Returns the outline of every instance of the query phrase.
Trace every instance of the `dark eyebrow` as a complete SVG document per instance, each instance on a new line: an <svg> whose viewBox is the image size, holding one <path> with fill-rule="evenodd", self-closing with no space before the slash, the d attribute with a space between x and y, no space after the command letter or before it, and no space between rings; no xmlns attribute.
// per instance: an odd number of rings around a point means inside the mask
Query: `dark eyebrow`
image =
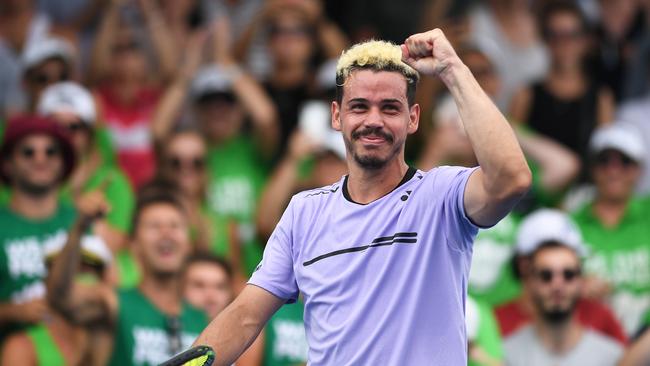
<svg viewBox="0 0 650 366"><path fill-rule="evenodd" d="M355 98L348 101L348 104L357 103L368 103L368 100L364 98Z"/></svg>
<svg viewBox="0 0 650 366"><path fill-rule="evenodd" d="M384 99L380 102L383 104L402 104L402 101L398 99Z"/></svg>
<svg viewBox="0 0 650 366"><path fill-rule="evenodd" d="M382 104L403 104L401 100L392 98L390 99L384 99L379 102ZM362 98L355 98L348 101L348 104L357 103L369 103L368 99Z"/></svg>

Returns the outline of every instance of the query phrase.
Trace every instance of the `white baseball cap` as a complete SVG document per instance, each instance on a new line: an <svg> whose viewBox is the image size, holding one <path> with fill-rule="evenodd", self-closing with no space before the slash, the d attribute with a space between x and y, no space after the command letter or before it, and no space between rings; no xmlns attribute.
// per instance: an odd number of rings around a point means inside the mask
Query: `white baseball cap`
<svg viewBox="0 0 650 366"><path fill-rule="evenodd" d="M585 257L588 253L586 248L583 243L581 234L577 226L569 216L565 212L555 209L544 208L535 211L524 218L518 230L515 250L517 255L530 255L543 243L551 241L557 242L573 250L581 257Z"/></svg>
<svg viewBox="0 0 650 366"><path fill-rule="evenodd" d="M22 64L23 70L28 70L40 64L48 59L58 57L64 60L69 66L72 62L74 53L72 45L67 41L61 38L53 37L49 37L37 41L29 45L23 54L21 62Z"/></svg>
<svg viewBox="0 0 650 366"><path fill-rule="evenodd" d="M633 126L623 125L619 123L614 123L610 125L596 130L593 134L590 141L590 148L593 154L597 154L607 149L611 149L619 151L625 155L639 163L643 164L646 159L646 150L640 134Z"/></svg>
<svg viewBox="0 0 650 366"><path fill-rule="evenodd" d="M84 235L81 240L81 255L85 258L108 265L112 262L112 255L110 250L105 243L103 239L95 235ZM44 257L47 259L52 259L62 251L67 239L67 235L61 235L56 238L57 240L49 240L44 247Z"/></svg>
<svg viewBox="0 0 650 366"><path fill-rule="evenodd" d="M190 87L190 97L194 102L204 96L211 94L224 93L232 93L232 78L229 72L224 67L215 64L201 68L194 77Z"/></svg>
<svg viewBox="0 0 650 366"><path fill-rule="evenodd" d="M77 116L88 124L93 124L96 120L96 111L94 99L89 91L77 83L76 82L62 82L51 85L44 90L40 98L37 108L38 113L42 115L50 115L55 113L68 112Z"/></svg>

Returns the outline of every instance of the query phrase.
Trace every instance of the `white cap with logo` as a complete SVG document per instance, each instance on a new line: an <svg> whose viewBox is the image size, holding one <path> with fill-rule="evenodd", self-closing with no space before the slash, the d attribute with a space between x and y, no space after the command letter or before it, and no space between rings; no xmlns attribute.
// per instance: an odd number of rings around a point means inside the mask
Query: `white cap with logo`
<svg viewBox="0 0 650 366"><path fill-rule="evenodd" d="M582 241L582 236L577 226L569 216L565 212L555 209L544 208L537 210L525 217L520 226L517 234L516 243L516 255L531 255L542 243L553 241L564 245L573 250L581 257L585 257L588 252Z"/></svg>
<svg viewBox="0 0 650 366"><path fill-rule="evenodd" d="M42 115L50 115L55 113L68 112L73 114L82 119L85 123L92 124L96 121L96 112L95 103L93 97L89 91L80 85L74 82L61 82L49 86L43 92L38 104L37 109L38 113Z"/></svg>
<svg viewBox="0 0 650 366"><path fill-rule="evenodd" d="M597 129L593 134L590 141L590 148L593 154L597 154L608 149L612 149L620 152L639 163L643 164L646 159L646 150L642 138L639 133L633 126L623 125L619 123L613 123L611 125Z"/></svg>

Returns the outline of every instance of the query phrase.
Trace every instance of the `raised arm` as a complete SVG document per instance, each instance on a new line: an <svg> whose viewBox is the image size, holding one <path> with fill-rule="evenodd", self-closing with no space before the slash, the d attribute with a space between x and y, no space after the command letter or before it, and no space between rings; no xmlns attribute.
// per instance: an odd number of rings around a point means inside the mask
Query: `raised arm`
<svg viewBox="0 0 650 366"><path fill-rule="evenodd" d="M93 44L89 73L90 83L97 83L105 78L108 74L111 67L111 49L113 45L119 25L120 17L120 8L124 0L113 0L107 8L101 20L97 34Z"/></svg>
<svg viewBox="0 0 650 366"><path fill-rule="evenodd" d="M256 225L258 236L263 240L267 240L280 220L284 210L291 199L291 196L299 190L299 173L298 169L300 164L304 159L315 151L316 147L302 131L295 131L290 138L288 151L275 168L270 179L266 185L260 199L259 204L260 208L256 216Z"/></svg>
<svg viewBox="0 0 650 366"><path fill-rule="evenodd" d="M224 16L216 19L212 27L214 56L214 61L228 70L232 79L232 88L238 100L250 118L253 125L253 133L261 152L268 156L272 156L276 151L279 139L279 123L275 106L259 83L238 66L231 54L229 47L230 41L229 22Z"/></svg>
<svg viewBox="0 0 650 366"><path fill-rule="evenodd" d="M251 345L270 317L286 302L260 287L252 285L247 285L238 297L221 313L212 321L195 342L195 345L207 345L212 347L217 354L214 366L229 366Z"/></svg>
<svg viewBox="0 0 650 366"><path fill-rule="evenodd" d="M493 225L506 215L529 188L532 180L530 171L514 133L505 118L481 88L469 70L462 62L440 29L437 29L409 37L402 46L403 60L422 74L429 75L437 75L447 87L452 95L458 108L460 116L480 166L470 177L465 190L464 201L466 212L474 223L483 226Z"/></svg>
<svg viewBox="0 0 650 366"><path fill-rule="evenodd" d="M81 260L81 239L84 233L92 225L92 220L103 215L107 210L107 206L102 196L88 196L84 203L79 205L79 216L68 234L67 241L62 251L56 257L53 262L51 271L47 279L47 290L48 302L59 311L82 324L102 319L111 320L116 306L116 299L111 289L101 284L89 285L76 284L75 279L79 269Z"/></svg>
<svg viewBox="0 0 650 366"><path fill-rule="evenodd" d="M153 81L164 83L172 78L176 70L179 57L180 56L176 47L181 46L172 41L173 37L163 16L157 1L149 0L139 0L139 5L144 17L145 24L148 34L153 46L158 65L158 74Z"/></svg>

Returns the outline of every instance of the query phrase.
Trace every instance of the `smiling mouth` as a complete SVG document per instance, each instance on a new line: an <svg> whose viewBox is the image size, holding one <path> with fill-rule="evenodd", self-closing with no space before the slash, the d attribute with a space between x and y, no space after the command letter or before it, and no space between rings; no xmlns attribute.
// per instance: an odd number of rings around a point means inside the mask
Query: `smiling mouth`
<svg viewBox="0 0 650 366"><path fill-rule="evenodd" d="M170 240L165 240L158 244L158 245L156 249L158 254L159 254L166 257L172 255L176 250L176 248L175 243Z"/></svg>
<svg viewBox="0 0 650 366"><path fill-rule="evenodd" d="M379 128L368 128L363 130L352 133L352 138L355 140L360 140L365 143L372 144L379 144L384 142L393 143L393 137Z"/></svg>

